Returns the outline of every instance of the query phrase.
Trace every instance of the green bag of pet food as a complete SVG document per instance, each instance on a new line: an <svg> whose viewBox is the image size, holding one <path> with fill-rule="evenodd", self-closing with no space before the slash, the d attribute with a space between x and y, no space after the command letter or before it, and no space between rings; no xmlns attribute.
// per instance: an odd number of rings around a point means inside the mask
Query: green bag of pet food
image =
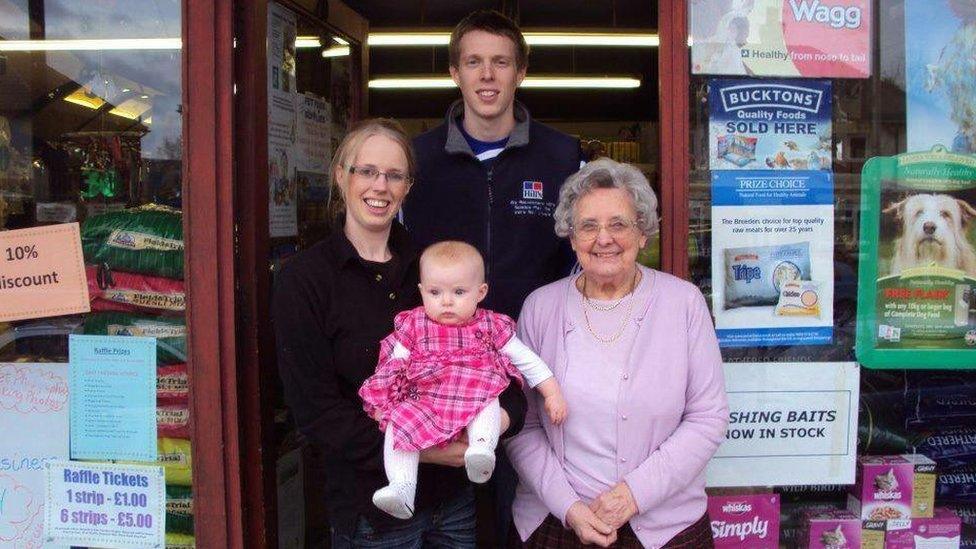
<svg viewBox="0 0 976 549"><path fill-rule="evenodd" d="M192 535L194 531L193 502L192 490L189 486L166 485L166 532Z"/></svg>
<svg viewBox="0 0 976 549"><path fill-rule="evenodd" d="M177 279L184 279L184 249L182 215L178 210L156 205L148 205L143 207L105 213L87 218L80 229L86 264L106 264L113 269Z"/></svg>
<svg viewBox="0 0 976 549"><path fill-rule="evenodd" d="M186 335L187 330L184 317L157 317L127 313L116 312L92 313L84 319L83 334L91 335L155 337L157 344L157 365L167 365L185 362L187 358Z"/></svg>

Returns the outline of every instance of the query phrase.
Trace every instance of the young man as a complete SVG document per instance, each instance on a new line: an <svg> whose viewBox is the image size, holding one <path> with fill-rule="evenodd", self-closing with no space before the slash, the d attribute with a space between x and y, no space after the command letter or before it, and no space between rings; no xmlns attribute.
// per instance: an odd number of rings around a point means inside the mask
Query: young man
<svg viewBox="0 0 976 549"><path fill-rule="evenodd" d="M579 141L531 119L526 108L515 100L515 91L527 73L528 47L517 24L496 11L477 11L467 16L454 28L449 47L451 76L460 89L462 98L450 106L444 124L414 139L418 165L418 175L403 208L405 224L416 243L422 247L441 240L461 240L476 246L485 259L486 278L490 291L482 306L517 318L526 295L537 288L568 274L575 260L569 244L555 236L553 216L562 182L579 168L581 161ZM506 542L516 478L504 452L499 452L499 462L493 477L496 490L496 527L481 523L479 530L490 528L497 545Z"/></svg>
<svg viewBox="0 0 976 549"><path fill-rule="evenodd" d="M515 91L527 73L528 48L517 24L496 11L477 11L464 18L453 31L450 44L450 74L459 87L463 98L450 106L444 124L414 139L419 171L404 208L404 222L419 247L444 239L465 241L477 247L485 258L489 293L483 306L516 318L529 292L570 272L574 259L569 245L554 234L552 216L562 181L579 169L581 157L578 140L531 119L526 108L515 100Z"/></svg>

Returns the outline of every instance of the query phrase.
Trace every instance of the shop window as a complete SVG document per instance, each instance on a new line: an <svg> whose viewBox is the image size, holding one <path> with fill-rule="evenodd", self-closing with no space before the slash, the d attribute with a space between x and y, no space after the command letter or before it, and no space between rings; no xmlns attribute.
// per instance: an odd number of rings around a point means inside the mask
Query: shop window
<svg viewBox="0 0 976 549"><path fill-rule="evenodd" d="M0 249L0 387L0 458L0 546L41 547L45 518L60 527L109 520L112 534L46 534L67 545L112 546L130 532L162 542L164 517L166 547L194 547L193 494L191 483L191 419L189 415L184 275L182 106L181 3L176 0L140 0L105 2L12 0L0 10ZM80 470L118 461L164 468L166 481L150 480L163 491L147 495L139 485L122 490L119 483L89 481L64 494L45 490L45 465L68 460ZM122 373L140 382L130 386L118 382Z"/></svg>

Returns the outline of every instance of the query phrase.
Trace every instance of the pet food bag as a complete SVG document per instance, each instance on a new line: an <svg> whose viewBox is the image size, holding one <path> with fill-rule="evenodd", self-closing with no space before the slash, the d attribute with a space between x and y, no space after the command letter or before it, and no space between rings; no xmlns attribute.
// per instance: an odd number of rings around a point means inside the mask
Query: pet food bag
<svg viewBox="0 0 976 549"><path fill-rule="evenodd" d="M86 262L93 264L106 264L114 270L127 271L168 278L184 279L184 249L182 215L179 211L160 206L150 205L137 208L95 215L86 219L81 228L82 245Z"/></svg>
<svg viewBox="0 0 976 549"><path fill-rule="evenodd" d="M146 311L154 313L183 313L186 305L186 295L183 281L179 280L113 270L106 264L98 266L85 266L92 311L114 311L133 312Z"/></svg>
<svg viewBox="0 0 976 549"><path fill-rule="evenodd" d="M166 533L173 533L190 535L194 534L193 500L192 489L188 486L166 485Z"/></svg>
<svg viewBox="0 0 976 549"><path fill-rule="evenodd" d="M725 309L745 306L776 305L780 298L783 285L788 282L810 280L811 274L810 247L808 242L790 244L729 248L724 250L725 268Z"/></svg>
<svg viewBox="0 0 976 549"><path fill-rule="evenodd" d="M94 313L86 317L83 327L83 334L90 335L151 337L156 338L157 346L157 363L162 365L186 362L186 327L184 318L174 317L154 317L115 312Z"/></svg>

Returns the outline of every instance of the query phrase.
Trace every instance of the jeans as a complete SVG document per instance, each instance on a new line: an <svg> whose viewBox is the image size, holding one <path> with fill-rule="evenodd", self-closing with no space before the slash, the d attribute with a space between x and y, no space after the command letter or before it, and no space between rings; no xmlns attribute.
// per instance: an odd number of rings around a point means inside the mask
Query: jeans
<svg viewBox="0 0 976 549"><path fill-rule="evenodd" d="M360 517L353 533L332 530L332 549L374 548L381 549L423 549L432 548L455 549L476 549L475 526L475 511L473 490L468 486L455 498L441 503L432 509L419 510L411 519L380 531L375 530L364 517Z"/></svg>

